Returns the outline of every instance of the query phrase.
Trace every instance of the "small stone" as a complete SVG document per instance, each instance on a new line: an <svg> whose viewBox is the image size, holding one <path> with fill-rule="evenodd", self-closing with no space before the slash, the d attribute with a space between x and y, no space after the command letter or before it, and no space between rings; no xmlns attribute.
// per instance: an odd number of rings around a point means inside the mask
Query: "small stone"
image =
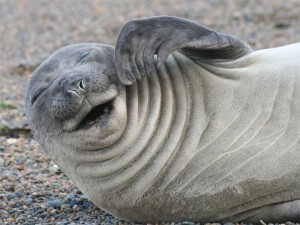
<svg viewBox="0 0 300 225"><path fill-rule="evenodd" d="M52 211L49 213L54 214L58 211L56 209L52 209L54 210L50 210Z"/></svg>
<svg viewBox="0 0 300 225"><path fill-rule="evenodd" d="M188 221L184 221L180 224L185 225L195 225L195 223L193 222Z"/></svg>
<svg viewBox="0 0 300 225"><path fill-rule="evenodd" d="M59 214L55 214L52 216L56 219L58 219L62 216Z"/></svg>
<svg viewBox="0 0 300 225"><path fill-rule="evenodd" d="M64 203L69 204L73 205L72 204L72 201L76 201L77 203L76 198L76 196L71 194L72 195L67 195L64 199Z"/></svg>
<svg viewBox="0 0 300 225"><path fill-rule="evenodd" d="M87 201L83 203L84 206L87 210L89 208L91 204L89 203L91 202Z"/></svg>
<svg viewBox="0 0 300 225"><path fill-rule="evenodd" d="M15 195L16 196L19 198L24 195L23 194L22 192L16 192Z"/></svg>
<svg viewBox="0 0 300 225"><path fill-rule="evenodd" d="M71 205L72 206L79 204L78 203L75 199L73 201L72 199L70 203Z"/></svg>
<svg viewBox="0 0 300 225"><path fill-rule="evenodd" d="M58 222L57 225L65 225L69 223L68 221L60 221L62 222Z"/></svg>
<svg viewBox="0 0 300 225"><path fill-rule="evenodd" d="M21 223L22 221L22 223L27 219L22 215L21 215L17 218L16 222Z"/></svg>
<svg viewBox="0 0 300 225"><path fill-rule="evenodd" d="M14 144L18 143L17 142L17 139L15 138L8 138L6 142L11 145Z"/></svg>
<svg viewBox="0 0 300 225"><path fill-rule="evenodd" d="M14 207L16 206L16 202L11 200L11 201L8 202L8 204L9 206Z"/></svg>
<svg viewBox="0 0 300 225"><path fill-rule="evenodd" d="M8 217L6 221L9 223L11 223L15 222L15 219L10 217L9 218Z"/></svg>
<svg viewBox="0 0 300 225"><path fill-rule="evenodd" d="M32 195L34 198L39 196L39 194L35 192L33 192Z"/></svg>
<svg viewBox="0 0 300 225"><path fill-rule="evenodd" d="M71 208L71 205L69 204L62 204L61 207L61 209Z"/></svg>
<svg viewBox="0 0 300 225"><path fill-rule="evenodd" d="M49 215L48 214L47 212L44 212L39 215L39 216L44 219L45 218Z"/></svg>
<svg viewBox="0 0 300 225"><path fill-rule="evenodd" d="M26 200L26 204L29 205L31 205L33 201L33 199L31 198L27 198Z"/></svg>
<svg viewBox="0 0 300 225"><path fill-rule="evenodd" d="M231 222L225 222L227 223L223 224L224 225L235 225Z"/></svg>
<svg viewBox="0 0 300 225"><path fill-rule="evenodd" d="M46 206L49 207L56 208L60 208L62 204L62 202L60 201L47 201L47 202Z"/></svg>
<svg viewBox="0 0 300 225"><path fill-rule="evenodd" d="M83 196L80 197L78 203L80 204L82 204L89 199L85 198L87 197L83 195Z"/></svg>
<svg viewBox="0 0 300 225"><path fill-rule="evenodd" d="M22 165L27 159L23 156L18 156L20 157L16 158L16 161L18 165Z"/></svg>
<svg viewBox="0 0 300 225"><path fill-rule="evenodd" d="M60 168L56 165L48 167L48 171L51 173L56 173L60 172Z"/></svg>
<svg viewBox="0 0 300 225"><path fill-rule="evenodd" d="M43 213L45 211L43 209L39 209L35 211L36 216L37 215Z"/></svg>
<svg viewBox="0 0 300 225"><path fill-rule="evenodd" d="M76 190L76 192L75 193L79 195L82 195L82 192L80 190Z"/></svg>
<svg viewBox="0 0 300 225"><path fill-rule="evenodd" d="M65 207L64 212L68 213L68 214L73 212L74 211L70 208L66 208Z"/></svg>
<svg viewBox="0 0 300 225"><path fill-rule="evenodd" d="M5 191L14 192L15 189L15 185L11 184L13 185L5 185L4 187Z"/></svg>
<svg viewBox="0 0 300 225"><path fill-rule="evenodd" d="M8 200L10 200L14 199L15 196L12 194L8 194L7 197Z"/></svg>

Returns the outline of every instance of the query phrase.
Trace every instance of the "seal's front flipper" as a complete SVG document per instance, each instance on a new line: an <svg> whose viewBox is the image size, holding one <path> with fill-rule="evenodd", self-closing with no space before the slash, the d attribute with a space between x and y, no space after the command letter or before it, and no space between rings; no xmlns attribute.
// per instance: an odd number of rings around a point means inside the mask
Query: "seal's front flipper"
<svg viewBox="0 0 300 225"><path fill-rule="evenodd" d="M160 65L164 63L167 57L173 52L180 49L182 53L195 60L204 58L207 59L236 59L253 51L248 45L237 38L227 35L217 33L194 22L180 18L174 17L160 16L162 17L152 17L144 19L139 19L130 21L122 28L117 41L115 52L115 63L118 76L121 82L126 85L130 84L136 80L146 75L150 76ZM155 63L154 56L157 53L157 63Z"/></svg>

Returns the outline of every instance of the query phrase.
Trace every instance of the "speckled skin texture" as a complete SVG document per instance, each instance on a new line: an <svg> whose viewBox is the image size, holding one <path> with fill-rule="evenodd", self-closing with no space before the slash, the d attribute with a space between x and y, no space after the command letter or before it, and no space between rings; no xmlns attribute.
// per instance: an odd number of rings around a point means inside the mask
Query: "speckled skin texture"
<svg viewBox="0 0 300 225"><path fill-rule="evenodd" d="M111 46L94 44L82 44L65 47L52 55L34 72L28 86L26 100L26 114L36 137L45 150L62 169L95 204L121 218L137 222L164 222L189 220L197 222L220 221L246 221L256 223L261 219L267 222L271 220L282 221L290 220L298 221L300 213L299 148L300 118L299 97L300 91L299 44L253 52L250 47L237 38L217 33L190 21L172 17L156 17L128 22L121 31L115 49Z"/></svg>

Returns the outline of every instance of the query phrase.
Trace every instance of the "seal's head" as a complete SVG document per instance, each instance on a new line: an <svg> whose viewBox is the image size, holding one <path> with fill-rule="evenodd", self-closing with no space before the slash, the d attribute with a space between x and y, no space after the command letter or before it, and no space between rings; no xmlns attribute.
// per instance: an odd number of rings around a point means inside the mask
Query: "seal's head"
<svg viewBox="0 0 300 225"><path fill-rule="evenodd" d="M116 142L121 136L126 124L126 94L123 86L118 83L117 77L114 64L114 50L113 46L86 43L68 46L59 50L54 53L34 71L27 88L26 99L26 112L29 124L31 127L35 137L47 152L51 151L56 157L54 159L61 155L54 151L60 151L65 148L79 151L84 150L96 150L105 148Z"/></svg>

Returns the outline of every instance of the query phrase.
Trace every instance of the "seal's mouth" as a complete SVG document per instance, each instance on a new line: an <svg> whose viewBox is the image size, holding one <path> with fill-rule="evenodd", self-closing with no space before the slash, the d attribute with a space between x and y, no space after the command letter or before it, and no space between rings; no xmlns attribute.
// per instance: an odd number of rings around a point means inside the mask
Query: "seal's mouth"
<svg viewBox="0 0 300 225"><path fill-rule="evenodd" d="M99 123L102 125L104 125L108 120L110 115L113 110L113 101L109 101L105 103L94 107L91 110L83 119L79 124L77 128L78 129L89 128L94 125Z"/></svg>
<svg viewBox="0 0 300 225"><path fill-rule="evenodd" d="M81 106L79 110L76 115L68 120L63 121L63 128L64 132L69 132L78 131L82 129L97 128L106 129L110 122L117 108L115 105L115 103L119 94L118 89L113 85L105 91L101 93L92 93L88 96L83 99Z"/></svg>

